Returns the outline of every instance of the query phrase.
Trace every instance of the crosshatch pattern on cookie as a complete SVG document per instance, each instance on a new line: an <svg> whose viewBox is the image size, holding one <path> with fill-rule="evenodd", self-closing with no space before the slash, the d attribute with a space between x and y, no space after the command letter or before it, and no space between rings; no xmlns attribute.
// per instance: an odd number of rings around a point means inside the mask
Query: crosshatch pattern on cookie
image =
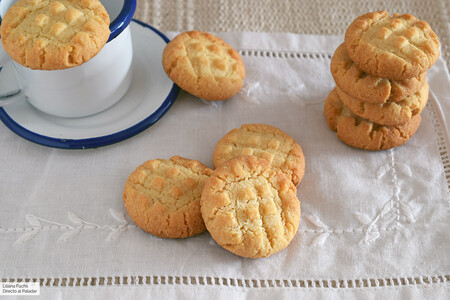
<svg viewBox="0 0 450 300"><path fill-rule="evenodd" d="M236 50L219 38L211 34L204 32L192 31L182 33L173 39L166 47L163 54L163 66L168 76L178 85L183 89L194 95L207 100L225 100L230 98L234 95L241 89L245 75L245 68L242 59Z"/></svg>
<svg viewBox="0 0 450 300"><path fill-rule="evenodd" d="M297 190L290 180L279 170L272 169L268 161L252 156L240 156L229 160L216 169L211 177L206 180L204 189L202 193L201 204L202 215L208 230L217 243L229 251L240 256L256 258L269 256L287 247L297 231L300 219L300 203L296 195Z"/></svg>
<svg viewBox="0 0 450 300"><path fill-rule="evenodd" d="M407 79L413 77L417 77L422 73L428 70L436 61L440 54L438 37L427 22L420 20L409 14L400 15L394 14L392 19L386 11L380 11L378 12L368 13L359 17L352 22L348 28L345 35L345 42L348 54L353 61L363 70L367 73L384 78L399 80Z"/></svg>
<svg viewBox="0 0 450 300"><path fill-rule="evenodd" d="M125 184L123 198L126 209L134 222L144 230L156 236L168 238L181 238L193 236L205 231L200 209L200 196L205 181L213 171L197 161L174 156L169 160L160 159L147 161L136 169L129 177Z"/></svg>
<svg viewBox="0 0 450 300"><path fill-rule="evenodd" d="M230 158L242 155L253 155L265 159L271 163L274 168L280 168L296 186L300 183L304 175L305 163L305 159L300 145L290 136L278 128L264 124L244 124L238 129L234 129L227 133L217 144L214 150L213 157L213 162L215 169Z"/></svg>
<svg viewBox="0 0 450 300"><path fill-rule="evenodd" d="M20 0L7 11L1 25L2 42L7 53L17 62L32 69L53 70L77 66L87 61L96 55L105 44L110 34L109 25L110 21L106 10L98 0L85 0L81 1L67 0Z"/></svg>

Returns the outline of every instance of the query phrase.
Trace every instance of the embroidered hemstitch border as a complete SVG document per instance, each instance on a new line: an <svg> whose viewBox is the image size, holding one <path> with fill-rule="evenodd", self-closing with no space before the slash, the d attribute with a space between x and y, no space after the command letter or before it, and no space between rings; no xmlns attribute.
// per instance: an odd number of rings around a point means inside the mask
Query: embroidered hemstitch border
<svg viewBox="0 0 450 300"><path fill-rule="evenodd" d="M416 276L381 278L370 278L339 280L331 279L252 279L200 276L164 276L166 275L138 276L110 276L88 277L35 278L1 278L0 282L39 282L41 286L49 287L114 286L129 286L133 285L144 286L169 286L182 285L205 286L217 286L241 288L312 288L335 289L371 288L380 287L428 286L450 282L450 275Z"/></svg>

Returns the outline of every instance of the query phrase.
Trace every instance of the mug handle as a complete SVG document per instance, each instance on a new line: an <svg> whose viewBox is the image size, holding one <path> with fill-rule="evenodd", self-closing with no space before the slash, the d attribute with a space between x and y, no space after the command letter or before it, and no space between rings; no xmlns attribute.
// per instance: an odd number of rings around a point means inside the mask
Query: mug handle
<svg viewBox="0 0 450 300"><path fill-rule="evenodd" d="M24 94L23 93L22 89L16 89L18 90L9 91L4 93L0 91L0 107L2 107L26 98ZM0 72L5 64L11 60L10 58L3 48L1 41L0 42Z"/></svg>

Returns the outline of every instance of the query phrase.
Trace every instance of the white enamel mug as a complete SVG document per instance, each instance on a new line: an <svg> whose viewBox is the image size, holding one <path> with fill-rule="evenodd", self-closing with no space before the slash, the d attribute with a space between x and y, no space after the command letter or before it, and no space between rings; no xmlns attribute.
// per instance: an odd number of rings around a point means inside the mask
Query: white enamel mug
<svg viewBox="0 0 450 300"><path fill-rule="evenodd" d="M121 99L127 91L131 83L132 77L131 63L133 54L131 37L129 25L136 8L136 0L101 0L111 19L110 27L111 33L108 41L98 54L86 63L76 67L60 70L31 70L11 60L4 50L0 42L0 67L11 61L14 67L20 89L14 91L0 90L0 106L4 106L14 102L26 100L37 109L48 114L60 117L81 117L95 114L109 108ZM0 14L2 18L10 6L18 0L0 0Z"/></svg>

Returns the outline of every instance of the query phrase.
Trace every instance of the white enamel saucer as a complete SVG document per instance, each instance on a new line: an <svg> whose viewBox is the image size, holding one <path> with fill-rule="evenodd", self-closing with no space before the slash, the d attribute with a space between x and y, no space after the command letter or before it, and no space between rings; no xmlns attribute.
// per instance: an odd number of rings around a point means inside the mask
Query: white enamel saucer
<svg viewBox="0 0 450 300"><path fill-rule="evenodd" d="M20 136L30 141L46 146L69 149L82 149L99 147L115 143L131 137L144 130L159 120L169 109L174 102L180 89L168 78L163 69L161 61L164 48L169 40L165 35L148 25L134 19L130 25L133 45L133 79L129 90L121 100L109 109L91 116L79 118L59 118L40 112L26 101L15 103L0 109L0 120L11 130ZM0 72L2 78L15 76L11 66L5 66Z"/></svg>

